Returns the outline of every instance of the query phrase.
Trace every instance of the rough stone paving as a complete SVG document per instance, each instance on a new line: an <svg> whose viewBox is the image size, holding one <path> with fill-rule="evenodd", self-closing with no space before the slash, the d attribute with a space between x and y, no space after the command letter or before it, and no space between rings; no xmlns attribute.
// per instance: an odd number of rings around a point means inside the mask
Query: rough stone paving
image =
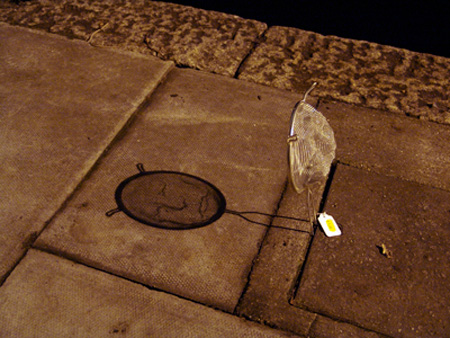
<svg viewBox="0 0 450 338"><path fill-rule="evenodd" d="M165 60L173 60L179 65L221 74L293 91L303 92L315 80L321 84L315 93L321 97L330 98L348 103L400 113L440 123L450 124L450 59L367 42L323 35L287 27L272 27L266 31L267 25L258 21L245 19L232 15L168 3L151 1L93 1L33 0L17 4L7 1L0 2L0 21L36 28L78 39L88 40L91 44L99 46L111 46L157 56Z"/></svg>
<svg viewBox="0 0 450 338"><path fill-rule="evenodd" d="M197 9L170 3L148 1L78 0L72 1L56 0L31 1L14 5L8 2L0 3L0 21L41 29L73 38L87 40L95 46L114 46L156 56L166 60L172 60L179 65L231 76L235 74L242 60L250 51L253 46L253 41L266 30L267 25L257 21L244 19L228 14Z"/></svg>
<svg viewBox="0 0 450 338"><path fill-rule="evenodd" d="M362 41L341 38L334 36L326 36L293 28L283 27L271 27L265 34L264 39L241 67L239 78L265 84L273 87L304 92L314 80L320 83L315 94L320 96L358 105L401 113L430 120L436 122L450 124L450 59L429 54L422 54L398 48Z"/></svg>

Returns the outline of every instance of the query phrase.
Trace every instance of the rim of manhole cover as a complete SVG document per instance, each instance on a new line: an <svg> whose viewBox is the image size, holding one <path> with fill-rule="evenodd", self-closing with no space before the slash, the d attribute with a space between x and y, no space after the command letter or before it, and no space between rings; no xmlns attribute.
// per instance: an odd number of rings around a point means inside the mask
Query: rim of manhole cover
<svg viewBox="0 0 450 338"><path fill-rule="evenodd" d="M172 171L145 171L142 164L137 164L139 173L127 178L120 183L115 192L115 199L118 207L107 212L106 216L111 216L115 213L121 211L133 219L145 224L160 228L178 230L199 228L210 224L220 218L226 210L226 199L217 187L203 179L189 174Z"/></svg>

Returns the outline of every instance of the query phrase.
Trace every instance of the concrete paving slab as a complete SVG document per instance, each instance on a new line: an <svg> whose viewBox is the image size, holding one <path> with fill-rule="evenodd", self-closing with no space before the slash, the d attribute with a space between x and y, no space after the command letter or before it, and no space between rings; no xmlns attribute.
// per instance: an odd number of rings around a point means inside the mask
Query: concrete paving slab
<svg viewBox="0 0 450 338"><path fill-rule="evenodd" d="M325 210L333 215L343 230L342 237L328 238L321 232L316 233L294 301L296 305L341 321L347 322L395 337L446 337L450 331L449 253L450 241L449 225L450 192L340 165L335 173Z"/></svg>
<svg viewBox="0 0 450 338"><path fill-rule="evenodd" d="M310 327L316 318L316 314L294 307L289 303L299 271L305 256L311 236L302 232L274 228L270 230L263 243L258 257L255 261L249 280L248 286L237 309L237 313L250 319L265 323L306 336Z"/></svg>
<svg viewBox="0 0 450 338"><path fill-rule="evenodd" d="M450 68L450 59L438 56L413 52L407 50L368 42L323 35L294 28L282 27L269 27L262 40L240 68L239 78L279 88L303 93L314 80L319 83L316 94L321 97L398 113L411 115L440 123L450 124Z"/></svg>
<svg viewBox="0 0 450 338"><path fill-rule="evenodd" d="M237 313L248 318L305 336L312 337L381 337L377 333L362 329L353 325L333 320L303 309L293 306L290 301L294 295L296 283L304 262L306 254L310 244L312 227L308 222L294 222L282 219L274 218L272 226L265 237L259 254L253 265L248 284L237 308ZM288 212L292 213L299 209L298 197L289 186L284 193L278 210L278 215ZM284 229L276 228L281 225Z"/></svg>
<svg viewBox="0 0 450 338"><path fill-rule="evenodd" d="M450 127L416 119L398 116L394 114L331 101L321 101L318 108L328 120L334 131L337 145L336 157L340 162L380 173L384 175L397 177L445 189L450 191L450 156Z"/></svg>
<svg viewBox="0 0 450 338"><path fill-rule="evenodd" d="M0 315L2 319L0 326L1 337L8 337L98 337L123 336L132 337L294 337L294 335L276 330L167 294L149 289L143 286L40 251L30 250L24 259L0 289Z"/></svg>
<svg viewBox="0 0 450 338"><path fill-rule="evenodd" d="M44 225L70 194L118 132L171 68L171 64L154 58L111 52L94 48L85 43L72 41L62 37L45 34L1 24L0 31L0 150L2 169L0 173L0 193L4 197L0 203L0 243L0 281L13 266Z"/></svg>
<svg viewBox="0 0 450 338"><path fill-rule="evenodd" d="M234 76L240 64L253 47L253 43L267 29L267 25L259 21L245 19L232 15L164 2L150 1L127 1L80 0L71 2L56 0L45 1L31 0L17 4L9 3L0 3L0 20L13 24L42 29L74 38L86 40L97 46L111 46L157 56L165 60L171 60L180 65L230 76Z"/></svg>
<svg viewBox="0 0 450 338"><path fill-rule="evenodd" d="M346 323L338 321L319 315L317 315L316 319L313 324L312 324L308 333L308 338L376 338L387 338L387 336L371 331L366 330L356 326Z"/></svg>
<svg viewBox="0 0 450 338"><path fill-rule="evenodd" d="M225 196L228 210L257 212L269 214L275 213L287 178L286 140L291 110L298 98L290 93L199 71L176 69L170 73L154 95L148 109L138 116L126 134L107 155L63 211L38 239L37 245L140 282L229 312L233 311L245 286L252 262L258 251L267 227L250 223L234 215L226 213L211 225L199 229L183 231L169 231L144 225L121 213L106 218L105 212L116 207L114 196L117 187L121 181L137 173L136 163L143 163L146 171L163 170L179 171L202 178L216 186ZM263 215L256 215L259 222L270 223L270 218Z"/></svg>

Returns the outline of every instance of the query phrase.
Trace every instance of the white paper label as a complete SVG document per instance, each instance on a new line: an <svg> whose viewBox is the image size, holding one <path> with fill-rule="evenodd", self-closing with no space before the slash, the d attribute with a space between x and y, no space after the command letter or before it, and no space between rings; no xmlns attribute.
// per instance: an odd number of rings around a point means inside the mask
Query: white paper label
<svg viewBox="0 0 450 338"><path fill-rule="evenodd" d="M328 237L340 236L342 234L340 229L336 222L332 216L325 213L320 213L318 219L319 222L323 230Z"/></svg>

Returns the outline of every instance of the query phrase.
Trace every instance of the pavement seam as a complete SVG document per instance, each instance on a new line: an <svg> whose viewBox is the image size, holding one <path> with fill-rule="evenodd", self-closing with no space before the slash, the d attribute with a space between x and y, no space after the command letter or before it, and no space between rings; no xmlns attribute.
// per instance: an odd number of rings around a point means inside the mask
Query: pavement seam
<svg viewBox="0 0 450 338"><path fill-rule="evenodd" d="M283 187L282 191L272 218L269 226L264 236L261 241L258 252L252 261L252 265L247 278L247 282L240 297L236 306L233 312L234 315L241 317L253 322L259 323L274 329L279 330L290 333L295 335L299 335L299 332L280 326L274 323L268 319L262 318L254 318L239 309L242 305L246 294L250 286L251 277L254 269L255 264L258 260L262 249L267 237L269 236L271 231L280 229L288 231L298 231L302 232L307 233L311 236L310 232L287 228L283 227L273 226L272 224L273 220L278 213L282 202L284 197L287 192L289 184L289 178L287 178ZM294 296L291 294L294 289L294 284L293 284L289 291L286 295L289 306L293 306L290 303L290 298ZM307 332L309 332L312 325L315 320L314 319L308 328ZM317 313L310 312L314 314L315 318L317 318ZM298 278L292 280L295 284Z"/></svg>
<svg viewBox="0 0 450 338"><path fill-rule="evenodd" d="M20 263L26 255L28 251L32 246L35 241L36 241L40 234L40 232L33 232L22 242L22 246L26 249L13 266L1 277L0 278L0 287L4 286L3 285L11 274Z"/></svg>
<svg viewBox="0 0 450 338"><path fill-rule="evenodd" d="M255 50L259 45L262 39L264 39L267 31L276 26L270 26L252 41L252 47L246 55L242 59L233 75L224 75L227 76L248 82L255 82L245 79L241 79L240 76L243 67L249 58L253 55ZM183 63L181 63L177 60L168 58L160 51L155 50L147 43L144 40L142 46L155 53L158 58L164 61L170 61L175 63L177 67L184 68L188 68L197 70L201 70L200 68ZM113 48L118 51L124 51L120 46L103 46L92 43L92 38L99 33L101 33L104 27L108 25L108 23L91 33L91 34L87 39L83 39L76 37L72 40L86 41L93 46L107 48ZM68 37L60 32L56 33L52 33L45 30L32 28L26 25L14 24L16 26L29 29L30 30L56 35L68 38ZM398 115L409 117L421 120L421 115L414 115L413 113L404 111ZM373 108L375 107L361 103L350 103L352 105L363 108ZM428 121L440 125L448 125L447 123L443 123L432 119L425 119ZM332 99L338 102L349 104L348 102L337 98ZM277 88L276 86L268 85L257 82L256 83L272 88ZM385 108L381 110L396 113L390 109ZM278 88L291 92L296 92L295 90ZM329 98L326 94L321 98ZM138 54L145 55L140 52L135 52ZM2 22L2 24L9 24L5 22ZM207 71L210 73L215 73L212 71Z"/></svg>
<svg viewBox="0 0 450 338"><path fill-rule="evenodd" d="M42 30L45 28L48 32L55 31L56 34L86 41L87 40L91 40L94 35L98 38L100 32L103 28L107 19L117 21L117 17L113 15L111 17L102 19L103 17L98 13L94 11L97 15L94 20L87 19L88 22L92 27L86 31L86 27L77 28L82 30L78 32L75 28L78 18L79 14L75 14L72 19L76 21L61 22L59 21L51 23L45 21L49 19L40 20L45 22L33 21L33 16L37 16L36 20L45 14L57 12L60 15L73 15L69 10L63 10L59 8L52 8L47 4L43 4L42 1L36 1L40 6L36 12L32 12L30 6L25 6L25 4L35 2L33 1L20 1L21 6L18 5L19 1L18 0L14 6L11 4L3 6L0 9L0 17L6 22L11 22L17 26L28 27L35 30ZM261 30L266 29L261 33L257 33L245 42L254 46L242 53L246 55L240 55L238 60L236 60L237 68L234 65L232 69L222 74L224 75L236 78L240 77L243 64L248 62L248 57L255 56L255 46L257 46L259 38L266 36L268 31L279 29L280 31L291 30L294 32L314 33L318 37L327 39L331 39L335 42L346 44L351 43L349 52L352 52L353 48L353 43L363 43L369 46L381 46L386 52L388 56L392 51L396 55L400 55L408 60L412 57L413 66L421 65L421 61L426 62L437 58L434 62L439 65L440 69L444 69L438 60L444 60L448 59L447 57L425 53L422 53L408 50L404 48L396 47L373 42L365 41L357 39L351 39L330 35L325 35L290 27L285 27L274 25L269 26L266 22L258 21L257 22L265 25L265 28L261 28ZM119 26L115 27L110 27L107 29L121 38L118 40L114 40L114 44L120 49L130 47L136 47L139 51L140 54L143 48L151 51L151 55L158 56L165 61L170 57L163 54L157 49L153 48L150 46L143 46L147 43L136 38L130 40L125 36L131 32L140 38L140 33L145 33L144 28L148 26L145 26L131 30L127 33L120 32L118 28L122 28L119 21ZM448 124L447 117L447 111L443 119L443 121L439 115L434 116L432 111L422 114L417 115L413 112L404 112L405 109L395 108L389 108L389 103L388 106L384 105L381 109L385 111L391 111L412 117L420 118L420 116L424 117L428 120L440 124ZM188 6L172 4L177 8L177 12L181 8L191 9L195 12L200 12L213 17L218 14L231 15L226 13ZM143 7L138 6L134 7L124 11L125 13L133 17L139 25L147 23L146 21L139 17L138 12L142 10ZM363 94L360 101L348 98L350 101L339 100L339 102L348 103L361 107L377 108L375 106L369 105L365 105L364 102L367 102L367 95ZM425 98L424 94L420 94L425 99L423 103L430 109L440 109L439 112L444 111L435 105L434 107L429 98ZM173 61L180 65L194 69L205 69L204 65L199 68L195 64L190 66L185 63L180 64L181 61L174 57ZM246 22L255 21L255 20L235 16L235 20L237 18ZM318 49L312 49L310 55L308 55L308 59L321 49ZM428 55L428 59L416 59L417 55L424 55L424 57ZM79 5L77 6L88 12L92 10L90 7L86 8ZM283 89L275 84L273 83L268 85L269 87ZM290 47L294 40L290 40L286 45L286 47ZM395 68L386 68L386 71L394 71L396 66L392 66ZM250 81L262 84L264 83L254 80L248 80L242 79L245 81ZM236 36L237 30L231 36L232 41ZM409 77L408 81L412 79L419 79L418 74L417 77ZM213 73L217 72L211 68L208 72ZM395 98L395 94L388 94L391 98ZM288 91L297 91L294 89L284 89ZM427 114L432 114L431 118L427 118ZM180 42L176 42L175 45L180 46ZM108 8L114 8L111 3ZM322 47L328 46L329 41ZM25 14L29 14L30 18L27 18ZM204 30L207 30L209 26L205 26ZM286 72L281 78L288 75ZM286 49L288 54L291 50ZM396 79L393 83L398 84ZM411 104L405 103L406 107ZM14 15L14 10L18 13ZM287 58L292 58L292 56L287 56ZM294 78L291 80L300 80L295 78ZM164 24L161 28L165 28ZM420 90L418 86L416 90ZM357 72L356 75L360 76ZM2 10L5 13L1 13ZM66 27L66 30L62 29ZM140 29L143 31L137 31ZM184 55L182 53L178 55ZM327 95L323 96L327 98Z"/></svg>
<svg viewBox="0 0 450 338"><path fill-rule="evenodd" d="M148 290L153 291L159 292L163 294L169 295L185 301L206 307L224 314L233 316L233 317L245 319L246 321L263 325L270 328L279 330L279 331L291 333L296 333L275 326L253 320L244 316L239 315L233 312L228 312L222 309L199 302L189 298L184 297L178 294L169 292L165 290L154 287L148 285L127 277L114 273L110 271L99 268L95 266L79 260L76 257L66 253L59 252L51 248L45 247L41 247L32 245L30 248L41 252L49 254L85 267L107 275L121 279L136 285L139 285L143 287ZM24 256L25 257L28 251Z"/></svg>
<svg viewBox="0 0 450 338"><path fill-rule="evenodd" d="M134 284L142 286L150 290L155 291L174 296L178 298L216 310L224 313L234 315L231 313L223 310L219 308L213 307L191 299L187 298L175 293L168 292L165 290L157 288L135 280L131 278L100 268L83 261L77 259L76 255L73 255L69 253L60 252L56 249L50 248L51 247L32 246L32 249L46 253L72 262L76 264L81 265L88 268L120 279L125 280Z"/></svg>
<svg viewBox="0 0 450 338"><path fill-rule="evenodd" d="M238 317L243 318L251 322L257 323L276 330L295 335L297 337L304 337L309 338L309 336L305 336L302 334L293 330L284 328L273 323L268 320L264 319L256 320L245 314L240 314L242 315L238 315Z"/></svg>
<svg viewBox="0 0 450 338"><path fill-rule="evenodd" d="M314 324L320 316L327 318L335 322L348 324L363 330L367 332L371 332L375 333L381 337L386 338L395 338L384 333L372 330L364 327L354 322L334 317L326 313L316 312L311 310L305 306L299 306L294 304L293 300L299 288L300 283L305 269L310 251L315 236L311 236L310 240L304 260L297 278L295 279L295 283L291 289L291 294L289 300L289 305L306 311L311 313L315 315L314 319L311 323L307 331L307 337L310 337L310 333Z"/></svg>
<svg viewBox="0 0 450 338"><path fill-rule="evenodd" d="M335 318L326 314L321 313L311 312L317 315L316 316L315 318L312 322L308 330L307 337L313 337L310 335L312 327L313 327L314 323L318 320L319 316L327 318L335 322L341 323L353 326L364 331L369 333L373 333L377 334L380 338L395 338L395 337L387 335L384 333L377 331L371 330L354 323L350 321L346 321L341 319ZM310 311L308 309L304 308L304 310Z"/></svg>
<svg viewBox="0 0 450 338"><path fill-rule="evenodd" d="M299 287L308 259L311 249L312 243L314 238L316 226L313 229L313 234L311 234L305 256L303 260L303 263L299 266L295 277L289 292L288 297L288 301L289 305L294 306L295 306L293 303L293 299L295 296ZM305 309L309 312L313 312L307 309Z"/></svg>
<svg viewBox="0 0 450 338"><path fill-rule="evenodd" d="M139 117L144 109L151 103L152 97L164 82L165 78L174 70L172 66L161 79L158 84L142 102L143 106L139 105L119 129L117 133L112 137L110 141L93 162L90 167L86 170L86 174L81 177L79 182L57 209L53 215L49 217L48 221L44 222L44 226L40 231L32 233L26 238L22 244L26 249L23 255L0 282L0 287L27 254L30 248L39 250L50 253L77 263L94 269L141 285L153 290L176 296L176 297L211 308L218 311L236 316L245 318L253 322L259 322L246 317L245 315L239 315L238 307L244 298L249 286L252 273L255 263L260 255L263 244L269 233L271 227L280 228L276 226L272 226L268 227L260 242L259 248L250 265L250 270L248 274L246 283L235 307L232 312L225 311L166 291L152 287L116 274L93 267L65 257L63 253L59 254L56 248L54 253L49 249L43 249L34 246L36 240L40 235L52 222L55 217L61 213L76 194L79 189L89 178L112 148L117 144ZM357 163L348 163L337 160L334 165L328 179L320 204L320 212L325 206L335 169L337 164L358 169L367 172L376 172L380 175L414 183L440 190L447 191L448 190L394 175L387 175L371 168L365 168ZM308 257L314 237L315 232L314 228L307 247L305 257L288 295L290 306L292 297L297 292ZM307 331L309 335L314 325L322 316L337 322L345 323L362 329L368 332L374 332L384 337L390 337L372 330L367 329L350 322L340 319L333 318L325 314L315 313L315 317L311 322ZM259 38L264 36L268 28L252 42L253 46L250 50L248 54L244 56L233 77L238 78L242 67L246 61L252 54L259 43ZM275 213L278 213L282 199L286 191L287 183L285 183ZM411 117L419 120L420 118L409 113L405 113L406 118ZM261 321L264 325L282 330L288 332L290 332ZM193 68L181 65L174 65L180 68ZM438 122L430 120L426 122L433 122L442 125ZM288 230L297 231L299 230L285 228ZM273 224L273 216L269 222ZM320 98L317 105L320 106ZM338 102L344 102L339 100L334 100Z"/></svg>
<svg viewBox="0 0 450 338"><path fill-rule="evenodd" d="M235 307L232 313L237 315L239 311L238 310L241 305L250 285L251 276L256 262L259 258L263 245L271 229L273 220L279 211L282 200L287 190L288 185L289 181L286 179L275 209L273 215L270 220L269 226L265 232L264 235L259 244L258 252L253 259L246 279L246 283Z"/></svg>

